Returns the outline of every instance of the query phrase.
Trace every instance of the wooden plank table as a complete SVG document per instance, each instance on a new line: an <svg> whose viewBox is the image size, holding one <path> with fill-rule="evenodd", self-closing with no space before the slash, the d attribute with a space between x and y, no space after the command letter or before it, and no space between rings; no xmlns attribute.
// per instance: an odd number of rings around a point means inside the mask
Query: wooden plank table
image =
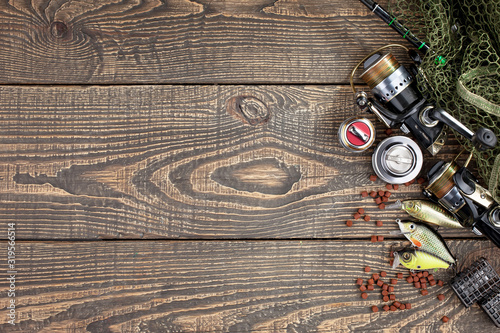
<svg viewBox="0 0 500 333"><path fill-rule="evenodd" d="M385 269L389 279L404 268L390 269L388 256L391 246L404 240L392 235L399 212L379 210L372 200L360 197L360 191L384 189L385 182L370 182L372 149L362 154L350 154L339 145L336 130L341 122L358 111L348 84L349 74L356 62L381 45L402 40L358 2L336 0L252 1L189 0L121 2L109 1L5 1L0 4L0 213L2 229L1 272L7 272L7 225L15 223L16 243L15 326L8 324L8 280L0 279L0 332L297 332L398 331L489 332L496 328L477 305L466 310L448 286L430 288L427 297L401 279L395 288L399 302L412 303L412 310L372 313L370 307L384 304L378 292L372 292L367 300L362 299L354 280L370 276L362 270L369 264L375 273ZM490 242L462 230L443 230L443 235L463 266L482 256L487 256L494 267L500 267L499 251ZM451 159L460 149L454 137L437 158L425 158L426 169L439 159ZM416 183L393 192L391 199L420 198L421 186ZM357 222L349 229L344 223L362 206L373 220ZM383 127L371 116L377 127L377 142L386 136ZM435 276L448 282L453 271L438 271ZM370 243L372 234L385 236L384 242ZM446 301L438 301L436 295L444 293ZM375 227L375 220L383 220L383 227ZM445 315L451 318L445 325L440 319Z"/></svg>

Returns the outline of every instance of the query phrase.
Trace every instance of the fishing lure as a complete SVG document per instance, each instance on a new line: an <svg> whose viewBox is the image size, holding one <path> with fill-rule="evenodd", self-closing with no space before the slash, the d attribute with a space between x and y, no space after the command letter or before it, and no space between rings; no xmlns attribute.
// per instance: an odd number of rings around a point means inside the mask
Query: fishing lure
<svg viewBox="0 0 500 333"><path fill-rule="evenodd" d="M393 204L386 206L386 209L397 208L406 211L411 216L422 221L440 226L451 228L463 228L459 221L450 213L439 206L429 201L423 200L406 200L402 202L398 200Z"/></svg>
<svg viewBox="0 0 500 333"><path fill-rule="evenodd" d="M410 221L403 221L399 220L395 220L398 224L402 234L415 246L421 250L433 255L445 261L450 264L454 264L456 260L451 253L443 238L434 230L424 224Z"/></svg>
<svg viewBox="0 0 500 333"><path fill-rule="evenodd" d="M394 258L393 269L397 267L401 263L405 267L411 270L427 270L431 269L442 268L446 269L450 267L449 263L425 251L414 248L406 248L396 252L394 252Z"/></svg>

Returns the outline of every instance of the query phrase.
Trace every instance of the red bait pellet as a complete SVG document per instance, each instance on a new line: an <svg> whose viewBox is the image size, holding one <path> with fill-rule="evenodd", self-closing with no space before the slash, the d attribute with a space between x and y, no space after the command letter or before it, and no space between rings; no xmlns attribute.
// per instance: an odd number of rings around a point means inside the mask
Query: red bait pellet
<svg viewBox="0 0 500 333"><path fill-rule="evenodd" d="M377 236L377 240L378 242L382 242L384 240L384 236Z"/></svg>
<svg viewBox="0 0 500 333"><path fill-rule="evenodd" d="M359 290L363 292L367 290L366 286L362 285L359 287Z"/></svg>
<svg viewBox="0 0 500 333"><path fill-rule="evenodd" d="M398 280L396 279L392 279L390 280L391 284L395 284L393 285L397 284Z"/></svg>
<svg viewBox="0 0 500 333"><path fill-rule="evenodd" d="M371 220L371 217L367 215L364 216L364 221L368 222L369 221Z"/></svg>
<svg viewBox="0 0 500 333"><path fill-rule="evenodd" d="M375 282L376 281L379 279L379 274L375 273L373 275L372 273L372 278Z"/></svg>
<svg viewBox="0 0 500 333"><path fill-rule="evenodd" d="M364 269L365 272L370 272L371 270L372 269L368 266L367 265Z"/></svg>
<svg viewBox="0 0 500 333"><path fill-rule="evenodd" d="M383 306L383 310L387 312L387 310L388 312L390 308L387 304Z"/></svg>
<svg viewBox="0 0 500 333"><path fill-rule="evenodd" d="M374 311L374 313L379 311L379 310L377 306L372 306L371 309L373 313Z"/></svg>
<svg viewBox="0 0 500 333"><path fill-rule="evenodd" d="M371 191L369 195L374 198L377 196L377 192L375 191Z"/></svg>
<svg viewBox="0 0 500 333"><path fill-rule="evenodd" d="M385 191L381 190L379 192L378 190L378 195L382 197L383 195L384 197Z"/></svg>
<svg viewBox="0 0 500 333"><path fill-rule="evenodd" d="M362 208L360 208L356 211L361 215L363 215L365 212L366 211Z"/></svg>
<svg viewBox="0 0 500 333"><path fill-rule="evenodd" d="M397 273L397 277L398 279L402 279L403 277L403 273Z"/></svg>
<svg viewBox="0 0 500 333"><path fill-rule="evenodd" d="M389 136L393 133L393 130L389 128L385 130L385 133L388 137Z"/></svg>
<svg viewBox="0 0 500 333"><path fill-rule="evenodd" d="M386 184L386 186L385 186L387 190L393 190L393 186L390 184Z"/></svg>
<svg viewBox="0 0 500 333"><path fill-rule="evenodd" d="M352 227L353 225L353 221L351 220L347 220L346 223L347 228L348 227Z"/></svg>
<svg viewBox="0 0 500 333"><path fill-rule="evenodd" d="M377 236L373 235L372 237L371 235L371 242L373 243L377 242Z"/></svg>
<svg viewBox="0 0 500 333"><path fill-rule="evenodd" d="M363 283L363 279L359 278L356 280L356 284L358 285L362 285Z"/></svg>
<svg viewBox="0 0 500 333"><path fill-rule="evenodd" d="M377 197L375 200L375 203L378 205L382 203L382 201L381 197Z"/></svg>
<svg viewBox="0 0 500 333"><path fill-rule="evenodd" d="M398 184L394 184L393 187L394 190L398 190L399 189L399 185Z"/></svg>
<svg viewBox="0 0 500 333"><path fill-rule="evenodd" d="M437 284L439 285L437 286L443 286L444 284L445 283L441 280L438 280Z"/></svg>
<svg viewBox="0 0 500 333"><path fill-rule="evenodd" d="M368 298L368 294L366 293L362 293L361 296L363 299L367 299Z"/></svg>
<svg viewBox="0 0 500 333"><path fill-rule="evenodd" d="M383 222L379 220L380 221L376 221L376 226L378 227L382 227L383 226Z"/></svg>
<svg viewBox="0 0 500 333"><path fill-rule="evenodd" d="M354 219L357 220L362 216L360 214L356 212L356 213L353 214Z"/></svg>
<svg viewBox="0 0 500 333"><path fill-rule="evenodd" d="M379 209L384 210L385 209L385 205L386 204L383 203L379 204L378 208L379 206Z"/></svg>
<svg viewBox="0 0 500 333"><path fill-rule="evenodd" d="M365 198L363 197L368 197L368 192L366 191L362 191L361 194L362 197Z"/></svg>
<svg viewBox="0 0 500 333"><path fill-rule="evenodd" d="M442 319L443 322L446 323L450 320L449 319L447 316L443 316Z"/></svg>
<svg viewBox="0 0 500 333"><path fill-rule="evenodd" d="M377 180L377 176L375 175L370 175L369 179L373 182Z"/></svg>
<svg viewBox="0 0 500 333"><path fill-rule="evenodd" d="M391 192L387 191L384 193L384 197L390 198L389 197L393 194Z"/></svg>
<svg viewBox="0 0 500 333"><path fill-rule="evenodd" d="M421 294L424 296L428 295L428 291L426 289L422 289L424 290L421 290Z"/></svg>
<svg viewBox="0 0 500 333"><path fill-rule="evenodd" d="M385 271L381 271L380 274L381 277L386 277L387 273Z"/></svg>
<svg viewBox="0 0 500 333"><path fill-rule="evenodd" d="M437 295L438 300L442 301L445 300L445 296L442 294L438 294L440 295Z"/></svg>

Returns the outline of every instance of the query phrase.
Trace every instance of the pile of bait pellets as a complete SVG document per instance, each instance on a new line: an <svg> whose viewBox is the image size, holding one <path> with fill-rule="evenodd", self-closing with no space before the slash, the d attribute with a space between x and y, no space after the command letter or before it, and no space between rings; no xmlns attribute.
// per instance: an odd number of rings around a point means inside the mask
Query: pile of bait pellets
<svg viewBox="0 0 500 333"><path fill-rule="evenodd" d="M376 285L380 290L384 304L381 308L385 312L401 310L408 310L412 308L412 304L409 302L401 302L396 295L395 290L398 282L404 278L404 273L396 273L393 278L389 278L387 272L383 271L378 273L374 273L366 279L366 284L364 278L359 278L356 280L356 284L361 292L361 299L368 299L368 291L374 291ZM433 275L426 271L416 273L411 271L406 278L406 281L417 289L419 289L422 296L426 296L430 295L428 286L431 287L437 286L437 292L430 292L440 301L444 301L446 298L443 293L436 293L441 291L445 283L441 280L436 281ZM379 312L379 305L372 305L370 308L372 312ZM370 273L371 269L368 265L364 269L364 273ZM441 321L446 322L450 319L446 316L443 316Z"/></svg>

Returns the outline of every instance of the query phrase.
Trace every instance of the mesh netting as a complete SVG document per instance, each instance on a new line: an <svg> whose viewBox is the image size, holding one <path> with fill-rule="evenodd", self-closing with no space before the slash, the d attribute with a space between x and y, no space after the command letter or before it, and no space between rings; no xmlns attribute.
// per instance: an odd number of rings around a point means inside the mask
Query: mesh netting
<svg viewBox="0 0 500 333"><path fill-rule="evenodd" d="M480 127L490 128L500 140L500 0L393 0L389 8L395 16L431 47L424 58L421 67L429 84L427 85L420 79L419 88L430 95L432 101L449 112L474 132ZM490 190L496 199L500 199L500 144L495 148L482 152L474 151L480 176L487 182ZM469 150L474 149L468 141L457 135L459 142ZM443 67L435 61L438 56L446 58L446 63Z"/></svg>

